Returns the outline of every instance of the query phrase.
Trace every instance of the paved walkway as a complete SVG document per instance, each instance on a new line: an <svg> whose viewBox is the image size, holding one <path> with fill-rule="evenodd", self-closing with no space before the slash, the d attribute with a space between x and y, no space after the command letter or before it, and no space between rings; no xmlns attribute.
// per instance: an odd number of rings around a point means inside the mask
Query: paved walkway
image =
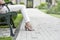
<svg viewBox="0 0 60 40"><path fill-rule="evenodd" d="M0 37L9 37L10 35L10 28L0 28ZM15 29L12 30L15 31Z"/></svg>
<svg viewBox="0 0 60 40"><path fill-rule="evenodd" d="M24 31L24 21L23 21L19 32L16 38L16 40L60 40L60 19L49 15L42 12L37 9L27 9L28 14L30 18L31 22L32 25L35 30L36 31ZM15 39L14 38L14 40L15 40Z"/></svg>
<svg viewBox="0 0 60 40"><path fill-rule="evenodd" d="M10 36L9 32L10 34L9 28L0 28L0 37L3 37L8 36L6 37Z"/></svg>

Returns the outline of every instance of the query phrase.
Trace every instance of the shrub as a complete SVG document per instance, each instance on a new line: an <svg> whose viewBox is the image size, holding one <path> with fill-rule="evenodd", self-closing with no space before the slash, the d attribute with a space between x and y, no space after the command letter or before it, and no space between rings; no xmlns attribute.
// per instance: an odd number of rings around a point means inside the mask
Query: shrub
<svg viewBox="0 0 60 40"><path fill-rule="evenodd" d="M9 0L4 0L5 2L9 2Z"/></svg>
<svg viewBox="0 0 60 40"><path fill-rule="evenodd" d="M47 3L41 3L38 7L38 9L47 9Z"/></svg>
<svg viewBox="0 0 60 40"><path fill-rule="evenodd" d="M46 13L51 14L49 13L55 14L56 12L56 6L52 7L46 11L48 12Z"/></svg>
<svg viewBox="0 0 60 40"><path fill-rule="evenodd" d="M49 9L47 13L58 14L60 14L60 1L57 1L57 5L54 6Z"/></svg>
<svg viewBox="0 0 60 40"><path fill-rule="evenodd" d="M24 2L21 2L19 3L24 5Z"/></svg>

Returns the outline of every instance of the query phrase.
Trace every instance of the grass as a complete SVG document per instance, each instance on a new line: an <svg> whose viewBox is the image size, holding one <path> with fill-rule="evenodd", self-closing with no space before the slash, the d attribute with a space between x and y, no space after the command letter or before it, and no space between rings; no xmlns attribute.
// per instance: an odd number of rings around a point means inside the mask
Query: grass
<svg viewBox="0 0 60 40"><path fill-rule="evenodd" d="M22 14L18 14L17 18L14 20L15 26L18 26L20 22L21 22L23 17L22 18Z"/></svg>
<svg viewBox="0 0 60 40"><path fill-rule="evenodd" d="M60 15L56 14L50 14L50 15L55 17L60 18Z"/></svg>
<svg viewBox="0 0 60 40"><path fill-rule="evenodd" d="M50 13L49 15L59 18L60 18L60 14L54 14ZM46 12L48 11L44 9L41 9L41 11L46 13L47 14Z"/></svg>
<svg viewBox="0 0 60 40"><path fill-rule="evenodd" d="M39 9L42 11L46 13L47 11L47 9L42 10L44 9Z"/></svg>
<svg viewBox="0 0 60 40"><path fill-rule="evenodd" d="M12 40L12 38L10 37L0 37L0 40Z"/></svg>
<svg viewBox="0 0 60 40"><path fill-rule="evenodd" d="M23 16L22 18L22 14L18 14L16 19L14 21L15 26L17 27L22 20ZM0 28L9 28L7 24L6 26L0 26Z"/></svg>

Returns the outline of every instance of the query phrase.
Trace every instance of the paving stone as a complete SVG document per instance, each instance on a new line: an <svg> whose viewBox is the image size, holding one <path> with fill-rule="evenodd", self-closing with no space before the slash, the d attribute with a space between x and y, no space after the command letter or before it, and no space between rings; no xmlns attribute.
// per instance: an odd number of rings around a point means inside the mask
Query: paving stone
<svg viewBox="0 0 60 40"><path fill-rule="evenodd" d="M0 28L0 37L9 37L10 35L10 29L8 28ZM16 29L12 30L15 31L15 30Z"/></svg>
<svg viewBox="0 0 60 40"><path fill-rule="evenodd" d="M21 30L22 32L19 32L19 36L18 35L16 40L21 39L21 40L60 40L60 38L59 38L60 36L59 35L60 35L59 33L60 33L60 18L57 18L47 14L45 14L45 13L37 9L27 9L27 13L28 13L28 15L30 18L32 26L35 29L35 31L23 31L24 28L24 25L23 24L24 24L24 22L22 23L22 26L21 26L22 28L21 28L22 30ZM22 36L24 39L20 38ZM22 35L20 36L20 35ZM24 34L24 35L23 34Z"/></svg>

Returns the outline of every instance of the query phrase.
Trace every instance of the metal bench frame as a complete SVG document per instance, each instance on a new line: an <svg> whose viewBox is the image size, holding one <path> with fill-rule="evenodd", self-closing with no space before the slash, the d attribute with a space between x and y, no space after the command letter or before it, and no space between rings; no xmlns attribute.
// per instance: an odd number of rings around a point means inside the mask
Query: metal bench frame
<svg viewBox="0 0 60 40"><path fill-rule="evenodd" d="M7 24L10 28L10 35L13 36L14 36L13 32L13 28L15 28L15 27L12 17L18 14L15 12L11 12L4 14L0 14L0 18L3 18L4 16L5 20L4 22L0 22L0 24Z"/></svg>
<svg viewBox="0 0 60 40"><path fill-rule="evenodd" d="M13 23L12 17L17 15L17 12L10 12L10 10L7 4L6 5L4 4L7 8L9 12L7 13L2 13L4 14L0 13L0 18L3 18L4 16L5 20L4 22L0 22L0 24L7 24L10 28L10 35L13 36L14 36L13 29L14 27L15 29L14 21Z"/></svg>

